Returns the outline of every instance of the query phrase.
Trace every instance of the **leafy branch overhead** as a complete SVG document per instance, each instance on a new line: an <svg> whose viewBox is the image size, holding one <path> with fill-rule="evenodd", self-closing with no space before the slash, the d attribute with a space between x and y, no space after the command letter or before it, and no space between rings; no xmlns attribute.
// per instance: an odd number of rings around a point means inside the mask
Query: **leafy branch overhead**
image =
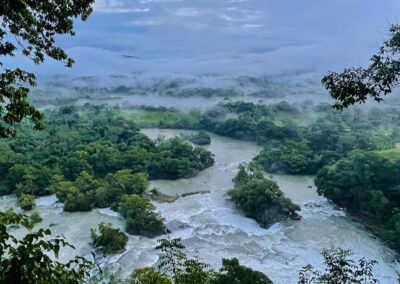
<svg viewBox="0 0 400 284"><path fill-rule="evenodd" d="M366 68L347 68L341 73L332 72L323 78L322 82L331 95L336 101L333 107L340 110L348 107L357 103L365 103L369 97L378 102L382 101L384 96L391 93L395 87L399 86L400 80L400 25L392 25L390 28L389 38L382 45L378 53L372 56L370 65Z"/></svg>
<svg viewBox="0 0 400 284"><path fill-rule="evenodd" d="M23 0L0 0L0 58L6 57L12 57L20 53L32 60L36 65L44 62L46 56L58 61L64 61L67 67L71 67L74 62L63 49L55 45L55 36L65 34L73 36L75 34L73 28L74 19L79 18L85 21L92 11L91 5L95 0L57 0L45 1ZM16 136L16 126L25 118L30 118L35 129L41 129L43 116L37 109L28 102L29 88L36 85L36 78L34 74L23 70L19 68L11 69L4 66L4 60L0 59L0 137Z"/></svg>

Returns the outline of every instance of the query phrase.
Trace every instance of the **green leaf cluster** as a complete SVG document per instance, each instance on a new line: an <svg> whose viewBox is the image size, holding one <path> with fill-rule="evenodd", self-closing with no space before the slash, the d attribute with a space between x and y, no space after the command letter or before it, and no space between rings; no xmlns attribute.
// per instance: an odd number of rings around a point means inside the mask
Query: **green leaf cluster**
<svg viewBox="0 0 400 284"><path fill-rule="evenodd" d="M228 192L228 195L235 205L249 217L255 219L262 227L270 227L273 223L290 218L297 219L300 217L297 213L300 209L300 207L292 202L289 198L285 197L283 192L279 188L277 183L264 177L262 171L258 168L257 164L243 164L239 167L239 171L234 179L235 187Z"/></svg>
<svg viewBox="0 0 400 284"><path fill-rule="evenodd" d="M96 229L91 229L91 238L93 247L97 248L101 248L104 255L106 255L122 251L125 247L128 241L128 237L122 232L118 228L113 228L111 224L107 223L100 223L98 227L98 233Z"/></svg>

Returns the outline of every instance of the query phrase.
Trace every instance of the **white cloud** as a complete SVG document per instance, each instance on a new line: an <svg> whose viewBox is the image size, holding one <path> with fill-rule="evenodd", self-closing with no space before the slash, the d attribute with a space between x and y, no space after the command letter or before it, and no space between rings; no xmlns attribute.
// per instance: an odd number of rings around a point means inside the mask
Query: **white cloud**
<svg viewBox="0 0 400 284"><path fill-rule="evenodd" d="M244 28L259 28L264 26L265 25L257 24L245 24L241 26Z"/></svg>
<svg viewBox="0 0 400 284"><path fill-rule="evenodd" d="M192 7L190 8L180 8L173 11L172 12L173 14L177 16L190 17L197 17L201 15L202 13L197 9Z"/></svg>
<svg viewBox="0 0 400 284"><path fill-rule="evenodd" d="M129 25L144 26L153 26L160 25L162 22L158 20L145 20L143 21L132 21L128 23Z"/></svg>
<svg viewBox="0 0 400 284"><path fill-rule="evenodd" d="M114 0L97 0L94 5L93 7L95 12L100 13L146 13L151 11L148 7L144 7L141 5L132 5L134 1Z"/></svg>

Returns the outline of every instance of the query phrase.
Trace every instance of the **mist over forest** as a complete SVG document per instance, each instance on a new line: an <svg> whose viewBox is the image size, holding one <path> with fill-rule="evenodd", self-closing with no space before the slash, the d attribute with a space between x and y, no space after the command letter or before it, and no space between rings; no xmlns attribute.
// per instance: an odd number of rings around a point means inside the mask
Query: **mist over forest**
<svg viewBox="0 0 400 284"><path fill-rule="evenodd" d="M270 283L326 284L400 284L400 26L398 22L400 4L399 0L300 0L67 0L63 1L20 1L5 3L0 9L0 283L238 284Z"/></svg>

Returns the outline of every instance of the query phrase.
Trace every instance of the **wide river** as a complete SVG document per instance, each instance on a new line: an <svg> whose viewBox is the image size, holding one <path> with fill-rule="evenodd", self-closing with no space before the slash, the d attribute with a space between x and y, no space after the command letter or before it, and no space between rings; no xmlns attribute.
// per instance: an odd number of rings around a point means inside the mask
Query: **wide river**
<svg viewBox="0 0 400 284"><path fill-rule="evenodd" d="M175 181L159 180L151 182L151 187L156 187L163 192L169 194L208 190L211 194L195 195L179 199L173 203L155 203L171 231L171 238L181 237L189 254L196 254L216 268L220 266L222 258L238 257L243 264L265 273L276 283L296 283L298 272L304 265L311 264L318 268L322 268L321 249L339 247L350 249L355 253L354 258L364 257L378 261L374 271L376 277L383 283L397 283L396 271L400 271L400 265L396 260L397 255L369 232L346 216L345 212L335 207L325 199L318 196L311 176L271 176L279 185L286 195L301 206L301 221L290 220L276 224L268 229L261 229L255 221L247 218L237 211L226 198L225 194L233 185L232 180L240 163L250 161L261 149L255 144L212 135L212 143L206 148L214 153L216 162L214 166L202 172L195 178ZM90 228L94 228L101 222L111 222L114 226L123 228L125 222L110 210L93 210L87 213L65 213L55 197L51 196L37 199L37 209L44 220L38 226L50 226L54 235L64 235L77 249L63 250L62 258L67 258L78 254L90 257ZM110 256L107 261L121 268L121 272L125 277L135 268L154 265L159 255L154 249L158 240L135 236L130 236L127 249L123 254ZM146 129L142 131L152 138L159 136L171 137L187 131L150 129ZM0 197L0 210L15 206L15 197L11 196ZM21 234L21 230L15 230L16 235Z"/></svg>

